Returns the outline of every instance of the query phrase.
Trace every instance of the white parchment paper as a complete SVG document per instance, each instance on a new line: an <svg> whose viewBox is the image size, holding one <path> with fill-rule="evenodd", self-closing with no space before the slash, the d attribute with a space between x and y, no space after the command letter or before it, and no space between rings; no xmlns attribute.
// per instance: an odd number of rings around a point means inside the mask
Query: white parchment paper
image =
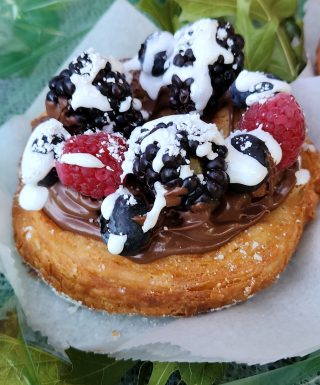
<svg viewBox="0 0 320 385"><path fill-rule="evenodd" d="M103 312L92 311L55 294L52 289L30 274L15 251L11 227L11 202L17 183L18 164L26 141L29 135L29 121L43 112L45 90L24 115L13 118L0 129L0 271L3 271L13 286L26 315L29 324L35 331L40 331L57 350L62 351L70 346L85 350L108 353L118 358L128 358L165 361L233 361L251 364L272 362L282 358L306 354L320 348L320 256L320 222L319 218L308 226L295 256L278 282L245 303L224 310L185 319L140 317L109 315ZM156 28L125 1L118 1L102 18L80 45L71 57L75 57L78 52L91 46L104 53L121 57L134 55L145 37ZM320 77L311 77L295 81L293 87L294 93L305 110L310 135L320 149ZM313 13L311 3L320 6L313 0L309 4L309 12Z"/></svg>

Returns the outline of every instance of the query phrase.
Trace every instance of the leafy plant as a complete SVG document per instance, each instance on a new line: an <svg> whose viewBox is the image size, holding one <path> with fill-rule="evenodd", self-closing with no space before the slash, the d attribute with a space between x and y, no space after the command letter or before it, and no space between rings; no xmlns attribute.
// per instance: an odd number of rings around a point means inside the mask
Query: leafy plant
<svg viewBox="0 0 320 385"><path fill-rule="evenodd" d="M278 364L279 368L268 371L268 367L254 367L253 372L258 372L258 374L226 383L226 378L230 378L229 369L236 374L238 365L234 364L206 363L136 362L132 361L116 360L105 355L84 352L71 348L66 351L68 358L64 360L38 347L28 344L25 340L15 312L13 312L4 320L0 320L0 374L1 384L8 385L108 385L127 384L126 378L133 385L164 385L174 379L182 384L191 385L206 385L227 383L231 385L249 385L260 384L287 385L298 384L301 380L306 385L315 383L320 377L320 352L316 352L297 362L289 363L284 360ZM135 370L139 374L135 376L131 375Z"/></svg>
<svg viewBox="0 0 320 385"><path fill-rule="evenodd" d="M13 75L18 76L23 76L29 74L40 59L46 54L58 48L62 45L75 38L77 36L64 36L60 29L60 13L76 0L10 0L10 1L0 1L0 78L5 78Z"/></svg>
<svg viewBox="0 0 320 385"><path fill-rule="evenodd" d="M150 15L152 19L156 21L161 28L174 31L182 25L206 17L226 19L233 23L237 32L245 38L245 67L250 70L257 70L270 72L288 81L294 80L305 66L305 60L303 46L302 21L296 17L298 6L298 0L284 0L280 1L270 0L167 0L161 3L141 0L139 4L139 8Z"/></svg>

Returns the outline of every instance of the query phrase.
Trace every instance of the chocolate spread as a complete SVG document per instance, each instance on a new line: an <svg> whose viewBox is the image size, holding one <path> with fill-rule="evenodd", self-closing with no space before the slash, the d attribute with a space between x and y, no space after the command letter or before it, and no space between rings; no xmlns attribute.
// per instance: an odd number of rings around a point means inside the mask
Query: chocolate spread
<svg viewBox="0 0 320 385"><path fill-rule="evenodd" d="M155 228L150 243L144 252L136 256L125 257L139 263L147 263L160 258L175 254L200 254L221 247L242 231L259 221L263 216L276 208L281 204L296 184L295 172L298 167L294 166L284 172L276 185L272 187L265 196L258 198L248 193L235 193L228 191L220 206L213 210L211 206L196 207L191 211L178 211L173 208L168 208L163 211ZM58 183L49 189L49 198L44 209L46 214L64 229L101 240L98 221L99 219L101 202L82 195Z"/></svg>
<svg viewBox="0 0 320 385"><path fill-rule="evenodd" d="M179 211L172 207L166 207L161 214L150 241L145 250L139 255L125 257L139 263L147 263L157 259L176 254L201 254L218 248L227 243L235 236L257 222L266 214L278 207L284 200L296 184L295 172L298 167L294 166L270 181L268 189L260 196L256 194L227 192L219 207L206 206L196 207L189 211ZM58 183L49 189L49 197L44 209L46 214L63 229L101 240L99 224L100 209L102 201L92 199L84 196ZM138 78L139 73L135 71L132 83L133 95L141 100L143 107L149 114L150 119L174 113L168 106L169 93L167 88L162 89L157 101L152 101L141 87ZM229 117L225 135L234 129L239 113L232 105L229 100L225 99L220 107L227 107ZM212 113L207 112L203 118L207 122L214 121ZM177 198L176 194L172 194L166 198L174 205ZM64 109L52 111L61 117ZM54 106L47 103L47 109Z"/></svg>

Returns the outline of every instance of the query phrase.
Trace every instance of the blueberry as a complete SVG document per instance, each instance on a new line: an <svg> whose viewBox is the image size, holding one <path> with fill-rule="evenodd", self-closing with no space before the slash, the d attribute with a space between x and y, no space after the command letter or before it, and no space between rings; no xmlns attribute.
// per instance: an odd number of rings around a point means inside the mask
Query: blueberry
<svg viewBox="0 0 320 385"><path fill-rule="evenodd" d="M231 143L233 147L244 154L248 155L255 159L265 167L268 167L268 160L267 160L269 152L265 142L255 136L245 133L247 134L242 134L234 136L231 140Z"/></svg>
<svg viewBox="0 0 320 385"><path fill-rule="evenodd" d="M250 91L242 92L237 89L235 83L237 82L233 82L229 90L232 101L234 105L240 108L246 108L247 106L246 101L247 97L252 93L248 92Z"/></svg>
<svg viewBox="0 0 320 385"><path fill-rule="evenodd" d="M149 243L151 236L151 230L145 233L142 231L142 225L138 224L133 218L146 214L147 208L143 200L138 197L134 197L135 203L130 205L129 200L133 200L133 198L127 195L122 195L117 198L113 211L109 220L107 221L102 215L100 218L100 229L102 238L107 244L109 239L110 234L126 234L127 238L121 255L126 256L133 256L139 254L145 246Z"/></svg>
<svg viewBox="0 0 320 385"><path fill-rule="evenodd" d="M246 90L241 91L236 88L236 82L233 82L229 89L229 91L232 101L237 107L242 108L246 108L247 106L246 100L250 95L257 94L262 94L262 98L264 92L270 91L274 88L273 79L281 80L271 74L265 73L265 81L256 82L254 76L249 78L247 81L247 85ZM248 73L253 75L256 73ZM267 80L270 79L270 81Z"/></svg>
<svg viewBox="0 0 320 385"><path fill-rule="evenodd" d="M231 139L231 143L233 147L244 154L248 155L253 158L257 160L260 164L267 168L269 167L269 163L268 159L270 155L269 151L264 141L252 135L248 134L243 134L235 136ZM252 192L258 189L265 181L268 177L268 174L263 181L257 185L253 186L249 186L236 183L231 183L230 188L234 191L239 193L243 193Z"/></svg>

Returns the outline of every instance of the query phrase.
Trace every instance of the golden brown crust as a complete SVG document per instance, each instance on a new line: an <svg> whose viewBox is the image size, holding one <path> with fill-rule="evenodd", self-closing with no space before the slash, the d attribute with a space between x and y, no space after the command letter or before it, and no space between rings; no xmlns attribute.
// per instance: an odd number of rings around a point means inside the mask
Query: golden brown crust
<svg viewBox="0 0 320 385"><path fill-rule="evenodd" d="M13 210L14 233L17 249L27 263L34 267L44 279L58 291L93 308L106 310L111 313L135 313L154 316L169 315L187 316L206 311L244 300L273 282L285 267L296 248L306 223L313 218L319 197L316 191L319 187L320 177L320 157L318 152L303 151L303 167L310 170L312 177L308 184L295 187L282 205L264 217L260 222L237 236L229 243L217 250L201 255L183 255L167 257L148 264L141 265L122 257L109 254L106 245L102 242L61 229L41 211L28 212L21 209L15 198Z"/></svg>

